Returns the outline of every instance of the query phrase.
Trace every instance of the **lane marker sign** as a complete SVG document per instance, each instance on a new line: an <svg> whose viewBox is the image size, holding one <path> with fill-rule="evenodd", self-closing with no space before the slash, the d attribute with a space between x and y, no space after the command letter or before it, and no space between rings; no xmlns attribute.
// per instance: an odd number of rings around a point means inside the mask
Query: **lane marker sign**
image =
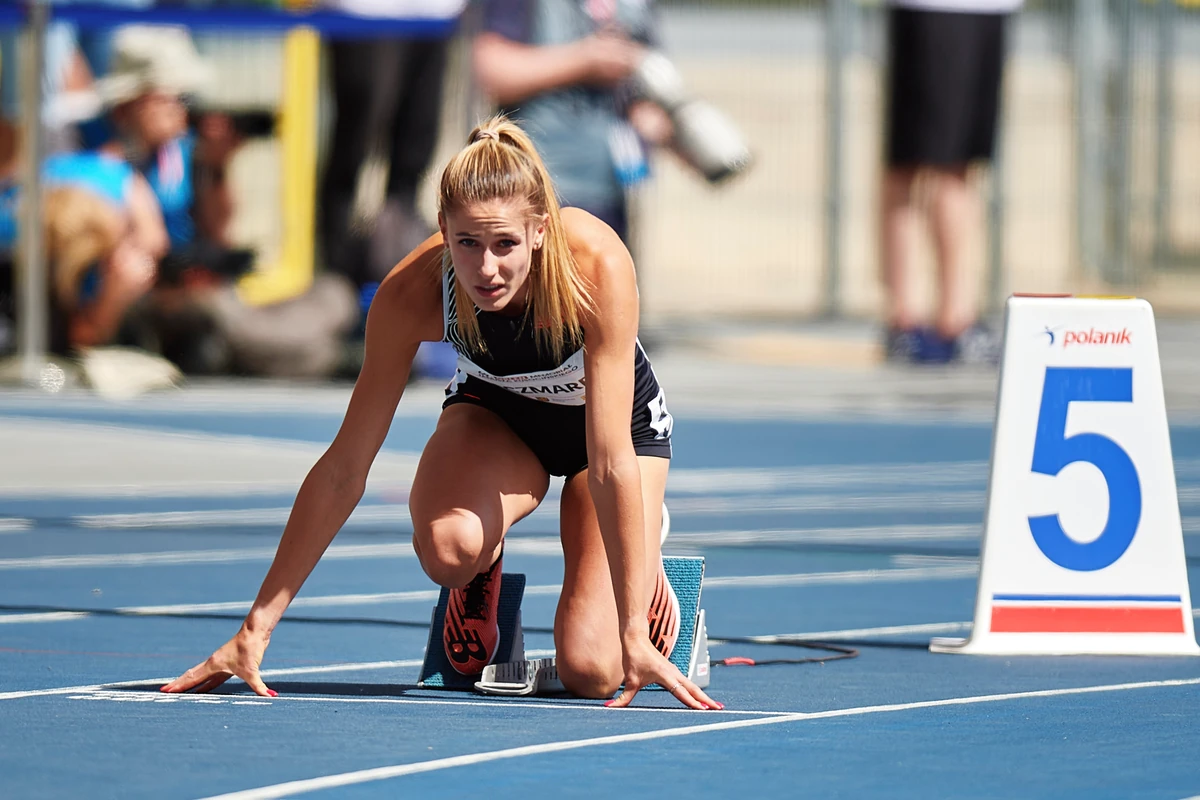
<svg viewBox="0 0 1200 800"><path fill-rule="evenodd" d="M970 639L932 639L933 652L1008 655L1095 654L1200 655L1194 633L1178 498L1168 429L1153 311L1145 300L1013 296L1006 303L1004 344L993 442L974 627Z"/></svg>

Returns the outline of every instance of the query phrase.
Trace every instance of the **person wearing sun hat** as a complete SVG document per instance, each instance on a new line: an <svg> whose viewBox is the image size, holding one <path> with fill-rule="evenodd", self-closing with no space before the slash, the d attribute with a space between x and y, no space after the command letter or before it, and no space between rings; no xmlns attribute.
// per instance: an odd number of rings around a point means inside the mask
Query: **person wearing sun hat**
<svg viewBox="0 0 1200 800"><path fill-rule="evenodd" d="M110 72L96 84L114 134L103 150L123 157L148 181L159 201L171 245L160 265L160 278L132 329L139 331L136 341L154 346L189 374L217 374L232 371L250 374L319 377L331 374L342 361L341 343L356 317L352 289L341 276L318 275L305 294L266 307L247 304L239 297L231 276L252 267L254 252L236 247L227 234L235 206L227 177L232 157L244 140L227 114L208 111L192 117L195 127L189 127L188 102L203 97L214 81L213 67L200 56L185 28L167 26L129 26L115 34Z"/></svg>
<svg viewBox="0 0 1200 800"><path fill-rule="evenodd" d="M190 244L197 236L195 214L199 194L216 193L218 205L229 207L224 178L225 168L236 146L232 130L219 122L195 133L189 129L185 97L197 95L212 83L213 68L199 56L186 29L168 26L130 26L119 30L113 37L113 55L108 75L96 82L96 90L107 110L114 138L102 148L124 158L146 177L158 198L173 248ZM221 230L209 230L202 233L217 240L223 238Z"/></svg>

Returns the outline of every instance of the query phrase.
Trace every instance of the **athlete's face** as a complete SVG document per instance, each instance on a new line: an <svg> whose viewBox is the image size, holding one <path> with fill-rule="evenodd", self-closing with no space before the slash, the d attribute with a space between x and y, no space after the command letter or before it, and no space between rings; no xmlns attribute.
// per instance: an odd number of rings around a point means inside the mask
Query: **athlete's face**
<svg viewBox="0 0 1200 800"><path fill-rule="evenodd" d="M448 244L458 283L481 310L495 313L507 309L514 314L524 310L529 294L529 274L534 251L541 248L544 240L547 220L546 216L532 217L526 204L519 200L502 199L472 204L438 217L444 241Z"/></svg>

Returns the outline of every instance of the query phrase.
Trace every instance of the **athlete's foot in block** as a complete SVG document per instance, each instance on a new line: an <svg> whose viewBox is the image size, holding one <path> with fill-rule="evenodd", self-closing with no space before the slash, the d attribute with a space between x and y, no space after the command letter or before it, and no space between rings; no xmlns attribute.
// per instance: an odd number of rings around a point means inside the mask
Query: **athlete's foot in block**
<svg viewBox="0 0 1200 800"><path fill-rule="evenodd" d="M648 618L651 642L662 655L669 657L679 636L681 614L678 599L665 573L665 569L661 563L648 614Z"/></svg>
<svg viewBox="0 0 1200 800"><path fill-rule="evenodd" d="M445 618L443 636L445 653L454 669L462 675L479 674L493 659L497 650L499 638L498 609L502 571L502 555L489 570L476 576L466 587L451 589Z"/></svg>

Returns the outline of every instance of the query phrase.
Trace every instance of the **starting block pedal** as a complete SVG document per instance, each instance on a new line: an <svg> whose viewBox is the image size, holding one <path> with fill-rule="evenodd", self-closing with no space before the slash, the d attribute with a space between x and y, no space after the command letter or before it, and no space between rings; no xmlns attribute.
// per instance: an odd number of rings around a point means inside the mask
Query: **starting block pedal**
<svg viewBox="0 0 1200 800"><path fill-rule="evenodd" d="M681 628L670 660L679 670L701 688L708 687L710 679L710 660L705 615L700 603L704 566L703 557L664 557L664 566L667 577L679 601L681 617ZM521 696L563 692L564 688L558 677L555 659L548 658L533 660L497 658L497 663L487 666L473 687L482 694ZM661 686L652 683L646 690L663 690Z"/></svg>
<svg viewBox="0 0 1200 800"><path fill-rule="evenodd" d="M474 685L476 690L484 694L494 695L523 696L564 692L565 688L559 679L554 657L531 660L523 660L486 666L481 677Z"/></svg>
<svg viewBox="0 0 1200 800"><path fill-rule="evenodd" d="M710 663L705 613L700 604L705 562L703 557L663 557L664 567L668 579L675 592L680 605L681 627L671 658L672 663L689 679L701 688L707 687L710 679ZM656 684L646 688L663 689Z"/></svg>
<svg viewBox="0 0 1200 800"><path fill-rule="evenodd" d="M449 599L449 589L443 587L432 615L430 631L421 672L417 685L422 688L470 690L481 675L464 675L456 671L446 655L443 640L444 621ZM499 641L494 662L502 664L510 662L524 663L524 644L520 609L526 582L526 575L519 573L502 573L498 607Z"/></svg>

